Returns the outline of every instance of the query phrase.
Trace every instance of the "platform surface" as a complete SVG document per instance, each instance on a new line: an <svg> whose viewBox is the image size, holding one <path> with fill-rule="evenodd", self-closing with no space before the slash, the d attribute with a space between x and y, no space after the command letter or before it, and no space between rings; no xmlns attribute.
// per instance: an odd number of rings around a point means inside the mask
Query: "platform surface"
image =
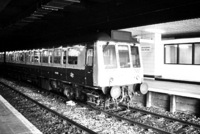
<svg viewBox="0 0 200 134"><path fill-rule="evenodd" d="M150 79L146 79L143 81L147 83L149 87L149 91L163 93L172 95L176 95L181 96L195 98L200 99L200 85L194 84L189 84L176 82L162 81Z"/></svg>
<svg viewBox="0 0 200 134"><path fill-rule="evenodd" d="M22 115L13 107L0 95L0 134L42 134L42 132L41 132L33 125Z"/></svg>

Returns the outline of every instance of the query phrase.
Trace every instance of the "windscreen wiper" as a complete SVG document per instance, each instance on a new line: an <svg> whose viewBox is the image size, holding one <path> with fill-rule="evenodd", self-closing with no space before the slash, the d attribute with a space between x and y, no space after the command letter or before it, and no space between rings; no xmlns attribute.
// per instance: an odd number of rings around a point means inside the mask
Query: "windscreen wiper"
<svg viewBox="0 0 200 134"><path fill-rule="evenodd" d="M109 42L107 42L105 46L103 48L103 52L104 52L109 44Z"/></svg>

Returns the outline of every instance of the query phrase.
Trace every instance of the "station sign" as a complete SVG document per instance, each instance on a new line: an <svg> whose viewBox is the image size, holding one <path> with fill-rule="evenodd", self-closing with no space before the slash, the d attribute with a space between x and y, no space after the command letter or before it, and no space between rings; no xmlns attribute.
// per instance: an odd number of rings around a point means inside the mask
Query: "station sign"
<svg viewBox="0 0 200 134"><path fill-rule="evenodd" d="M151 45L141 45L141 51L144 52L151 52Z"/></svg>

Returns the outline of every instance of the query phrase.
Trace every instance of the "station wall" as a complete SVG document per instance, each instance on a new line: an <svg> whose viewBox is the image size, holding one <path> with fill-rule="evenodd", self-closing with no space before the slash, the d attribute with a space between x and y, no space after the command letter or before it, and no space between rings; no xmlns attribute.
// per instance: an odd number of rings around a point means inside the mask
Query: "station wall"
<svg viewBox="0 0 200 134"><path fill-rule="evenodd" d="M142 55L144 71L144 75L148 76L153 76L155 77L160 76L160 77L165 79L180 80L191 81L200 82L200 64L194 64L194 62L193 62L190 64L170 64L166 63L165 58L165 45L168 44L185 44L200 43L200 38L189 38L187 39L181 39L163 40L161 41L160 46L156 45L154 41L149 41L148 43L144 42L141 42L141 46L145 48L147 48L146 50L142 48ZM148 46L150 48L148 51ZM187 51L185 53L187 56ZM159 60L155 60L158 58L159 58ZM194 50L195 49L191 50L194 51Z"/></svg>
<svg viewBox="0 0 200 134"><path fill-rule="evenodd" d="M154 67L155 69L154 58L155 60L154 45L152 43L148 43L142 42L141 45L142 57L144 72L144 74L149 75L153 75L155 74Z"/></svg>

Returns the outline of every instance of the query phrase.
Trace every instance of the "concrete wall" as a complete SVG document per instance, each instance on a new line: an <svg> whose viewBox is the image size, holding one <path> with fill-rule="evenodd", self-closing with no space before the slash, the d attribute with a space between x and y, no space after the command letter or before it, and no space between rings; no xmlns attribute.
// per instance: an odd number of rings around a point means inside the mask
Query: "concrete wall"
<svg viewBox="0 0 200 134"><path fill-rule="evenodd" d="M141 51L143 63L144 73L146 75L154 75L155 71L154 67L155 69L154 61L155 57L155 53L154 44L152 43L141 42L142 51L141 49ZM146 48L149 50L144 50Z"/></svg>
<svg viewBox="0 0 200 134"><path fill-rule="evenodd" d="M164 52L161 43L161 34L154 34L151 39L140 39L140 41L142 49L141 50L143 62L144 72L145 76L146 75L160 76L162 71L163 59L164 58L163 54ZM147 50L145 49L146 47L147 49ZM149 46L149 50L148 48ZM160 56L157 56L158 55Z"/></svg>
<svg viewBox="0 0 200 134"><path fill-rule="evenodd" d="M144 71L144 75L147 75L160 76L163 78L169 79L180 80L193 81L200 82L200 65L189 65L169 64L164 64L164 44L183 43L200 42L200 38L192 38L188 39L178 39L166 40L162 40L159 44L158 42L157 44L155 39L151 40L141 40L141 47L149 47L150 49L146 51L144 50L142 50L142 56Z"/></svg>
<svg viewBox="0 0 200 134"><path fill-rule="evenodd" d="M187 65L171 64L164 64L164 57L163 59L162 74L161 74L163 78L179 80L183 80L194 81L200 82L200 65ZM164 43L165 44L182 43L183 43L200 42L200 38L192 38L188 39L181 39L167 40L163 40L162 43L162 49L164 50ZM163 50L162 55L164 55L164 52Z"/></svg>

